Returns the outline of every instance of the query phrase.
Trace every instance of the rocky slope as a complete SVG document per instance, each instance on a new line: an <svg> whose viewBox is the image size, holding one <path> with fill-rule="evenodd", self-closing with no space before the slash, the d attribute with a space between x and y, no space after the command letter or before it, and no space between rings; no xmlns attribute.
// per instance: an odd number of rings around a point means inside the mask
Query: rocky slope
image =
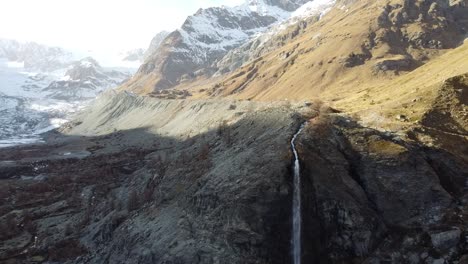
<svg viewBox="0 0 468 264"><path fill-rule="evenodd" d="M292 109L299 109L300 105L292 107L279 103L232 102L224 101L164 101L121 94L114 97L100 99L70 127L63 130L64 135L49 133L50 147L38 146L25 153L26 148L1 153L2 160L15 160L1 163L2 186L1 195L2 224L11 227L11 223L23 223L7 232L1 234L1 261L43 261L67 263L103 262L124 263L210 263L219 262L240 263L284 263L288 261L289 239L289 138L299 124ZM16 187L22 186L29 191L14 191ZM22 207L21 212L11 210ZM58 186L55 180L63 182Z"/></svg>

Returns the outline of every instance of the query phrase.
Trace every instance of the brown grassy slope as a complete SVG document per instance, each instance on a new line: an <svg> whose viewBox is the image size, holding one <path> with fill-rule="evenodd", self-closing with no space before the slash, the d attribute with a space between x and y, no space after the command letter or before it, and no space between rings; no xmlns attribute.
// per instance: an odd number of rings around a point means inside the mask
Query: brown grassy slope
<svg viewBox="0 0 468 264"><path fill-rule="evenodd" d="M373 83L360 86L358 89L351 90L344 90L341 94L342 98L333 102L333 105L339 109L354 113L358 113L364 122L379 126L379 122L386 123L394 121L396 115L403 115L410 121L420 121L426 112L433 108L440 100L440 94L446 86L446 80L452 77L468 73L468 42L460 47L453 50L433 60L413 71L407 74L379 84ZM328 101L333 101L336 95L328 91L321 96Z"/></svg>
<svg viewBox="0 0 468 264"><path fill-rule="evenodd" d="M363 85L372 87L411 71L435 57L459 45L463 38L462 25L466 24L465 20L455 19L442 7L434 6L434 2L412 1L408 4L399 1L358 1L345 8L335 8L319 22L312 25L305 32L283 47L244 66L220 82L211 86L209 92L210 96L228 96L244 99L271 100L286 99L296 100L323 97L331 101L345 100L348 94L355 94L362 90Z"/></svg>
<svg viewBox="0 0 468 264"><path fill-rule="evenodd" d="M342 92L343 99L331 102L336 108L349 113L353 113L365 125L379 129L401 132L409 131L409 136L428 145L434 145L450 152L468 162L468 46L468 42L463 45L433 60L408 74L398 77L393 80L376 84L361 86L355 93L348 91ZM330 100L337 95L325 93L321 95L325 101Z"/></svg>

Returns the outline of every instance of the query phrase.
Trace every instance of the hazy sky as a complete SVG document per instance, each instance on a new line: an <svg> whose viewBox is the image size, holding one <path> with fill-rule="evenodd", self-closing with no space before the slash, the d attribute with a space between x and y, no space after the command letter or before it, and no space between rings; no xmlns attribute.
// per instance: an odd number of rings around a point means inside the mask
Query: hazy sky
<svg viewBox="0 0 468 264"><path fill-rule="evenodd" d="M243 0L0 0L0 38L9 38L21 40L30 40L45 44L61 46L66 48L98 51L123 50L147 46L154 35L161 30L172 30L179 27L187 16L192 14L202 7L225 5L235 5L245 1Z"/></svg>

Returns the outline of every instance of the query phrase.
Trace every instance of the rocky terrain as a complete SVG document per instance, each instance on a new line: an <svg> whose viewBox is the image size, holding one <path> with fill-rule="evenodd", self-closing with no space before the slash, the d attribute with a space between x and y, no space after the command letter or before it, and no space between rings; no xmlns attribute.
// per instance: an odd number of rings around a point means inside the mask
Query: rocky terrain
<svg viewBox="0 0 468 264"><path fill-rule="evenodd" d="M114 97L102 98L70 126L63 128L62 134L48 133L48 144L1 151L2 199L2 223L9 232L2 235L0 259L8 263L38 261L81 263L90 262L178 263L210 263L227 261L233 263L283 263L288 261L289 238L290 176L288 170L290 162L289 138L300 123L300 116L295 114L295 109L309 109L303 105L290 106L283 103L226 102L212 101L165 101L122 94ZM152 118L136 119L143 114ZM25 228L25 216L30 221Z"/></svg>
<svg viewBox="0 0 468 264"><path fill-rule="evenodd" d="M57 131L46 134L46 144L17 147L0 151L2 230L10 230L2 234L0 259L6 263L53 262L68 263L269 263L290 263L291 209L292 184L290 139L304 121L308 121L307 127L299 137L297 145L300 154L303 179L303 261L318 263L453 263L462 263L466 260L467 180L468 167L465 160L439 148L426 146L417 140L403 139L398 135L363 127L350 118L319 103L303 103L202 100L163 100L126 94L109 93L101 97L71 123Z"/></svg>

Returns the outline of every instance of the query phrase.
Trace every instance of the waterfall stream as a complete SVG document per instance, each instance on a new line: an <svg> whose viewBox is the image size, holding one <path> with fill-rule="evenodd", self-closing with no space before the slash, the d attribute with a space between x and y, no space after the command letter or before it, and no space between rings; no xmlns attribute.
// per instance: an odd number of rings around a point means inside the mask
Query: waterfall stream
<svg viewBox="0 0 468 264"><path fill-rule="evenodd" d="M302 223L301 210L301 186L300 169L300 165L298 153L295 146L295 142L297 138L304 128L306 124L304 123L293 137L291 141L291 147L294 154L294 163L293 167L294 173L294 180L293 178L294 185L293 192L292 221L292 240L291 245L292 249L293 261L294 264L301 264L301 227Z"/></svg>

